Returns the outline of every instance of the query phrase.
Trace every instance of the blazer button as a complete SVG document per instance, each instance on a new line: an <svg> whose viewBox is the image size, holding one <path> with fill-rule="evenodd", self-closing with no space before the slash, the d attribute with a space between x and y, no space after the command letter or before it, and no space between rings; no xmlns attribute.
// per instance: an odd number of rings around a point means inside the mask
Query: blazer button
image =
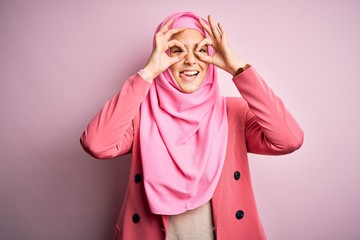
<svg viewBox="0 0 360 240"><path fill-rule="evenodd" d="M244 212L242 210L238 210L236 213L236 218L239 220L243 218L244 216Z"/></svg>
<svg viewBox="0 0 360 240"><path fill-rule="evenodd" d="M135 223L135 224L139 222L140 220L140 215L138 214L133 214L132 219L133 223Z"/></svg>
<svg viewBox="0 0 360 240"><path fill-rule="evenodd" d="M140 183L142 178L141 176L142 175L138 173L138 174L135 175L134 178L135 183Z"/></svg>
<svg viewBox="0 0 360 240"><path fill-rule="evenodd" d="M239 180L240 178L240 172L239 171L235 171L234 174L234 178L235 180Z"/></svg>

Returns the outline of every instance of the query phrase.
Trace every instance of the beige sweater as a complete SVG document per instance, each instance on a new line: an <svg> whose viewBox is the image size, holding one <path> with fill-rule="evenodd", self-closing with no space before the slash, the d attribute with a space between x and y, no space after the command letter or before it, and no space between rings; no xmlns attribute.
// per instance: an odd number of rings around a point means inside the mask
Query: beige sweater
<svg viewBox="0 0 360 240"><path fill-rule="evenodd" d="M197 208L178 215L170 216L166 236L166 240L189 240L187 239L196 240L214 240L215 238L212 216L211 202L207 202L207 203Z"/></svg>

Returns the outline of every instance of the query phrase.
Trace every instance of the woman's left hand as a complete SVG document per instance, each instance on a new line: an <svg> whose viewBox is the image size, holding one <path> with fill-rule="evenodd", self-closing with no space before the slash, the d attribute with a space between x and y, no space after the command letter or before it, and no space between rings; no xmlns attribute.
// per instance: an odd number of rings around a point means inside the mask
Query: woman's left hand
<svg viewBox="0 0 360 240"><path fill-rule="evenodd" d="M199 17L199 22L209 35L212 39L206 38L199 43L195 53L200 60L207 63L212 64L224 70L232 75L234 75L238 69L245 66L246 64L240 60L228 44L227 39L227 33L224 28L220 23L216 26L212 19L209 14L208 19L210 27ZM198 50L202 48L205 45L210 46L214 48L215 52L212 56L201 54Z"/></svg>

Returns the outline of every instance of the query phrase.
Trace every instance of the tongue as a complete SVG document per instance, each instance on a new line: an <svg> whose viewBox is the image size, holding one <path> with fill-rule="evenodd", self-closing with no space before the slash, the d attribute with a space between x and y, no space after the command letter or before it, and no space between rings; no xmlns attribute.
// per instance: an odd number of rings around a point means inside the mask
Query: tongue
<svg viewBox="0 0 360 240"><path fill-rule="evenodd" d="M185 75L182 71L180 74L180 78L181 78L187 81L191 81L197 76L195 75Z"/></svg>

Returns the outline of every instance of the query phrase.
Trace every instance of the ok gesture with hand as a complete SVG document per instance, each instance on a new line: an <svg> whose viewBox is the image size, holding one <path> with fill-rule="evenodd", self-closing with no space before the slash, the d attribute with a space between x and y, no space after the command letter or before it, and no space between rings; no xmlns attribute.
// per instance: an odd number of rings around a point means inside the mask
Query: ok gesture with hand
<svg viewBox="0 0 360 240"><path fill-rule="evenodd" d="M207 63L212 64L224 70L232 75L234 75L238 69L247 65L239 59L235 53L228 44L227 33L222 24L218 23L217 27L210 16L209 14L208 19L210 27L199 17L199 22L209 35L212 39L206 38L198 44L197 50L202 48L204 45L211 46L216 50L213 56L206 55L197 53L198 51L195 53L200 60Z"/></svg>
<svg viewBox="0 0 360 240"><path fill-rule="evenodd" d="M185 28L176 28L169 30L169 26L175 21L171 19L162 27L159 30L155 35L155 45L147 63L144 69L148 74L151 74L150 78L153 79L170 66L175 63L181 60L186 56L187 52L186 48L182 43L175 39L170 38L175 34L181 32L185 30ZM170 48L175 46L179 47L182 51L181 53L175 56L170 56L165 52Z"/></svg>

